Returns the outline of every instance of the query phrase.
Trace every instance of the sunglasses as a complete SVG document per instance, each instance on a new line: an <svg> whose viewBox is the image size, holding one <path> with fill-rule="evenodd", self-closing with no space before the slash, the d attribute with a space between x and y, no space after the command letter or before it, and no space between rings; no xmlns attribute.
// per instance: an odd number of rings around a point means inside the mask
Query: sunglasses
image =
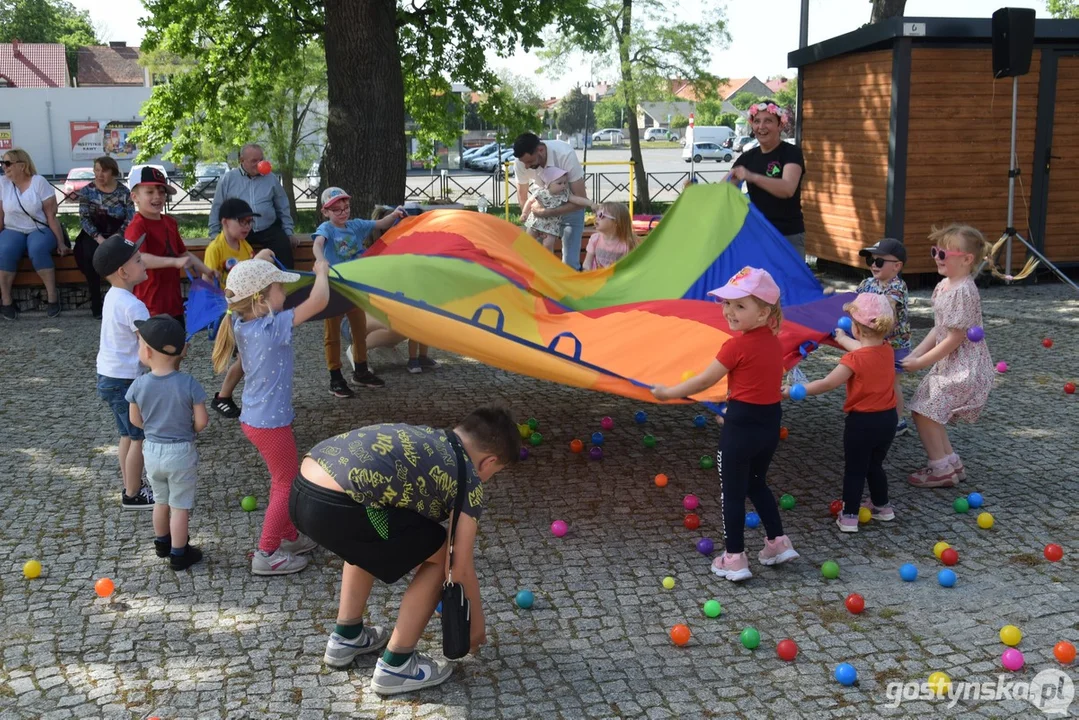
<svg viewBox="0 0 1079 720"><path fill-rule="evenodd" d="M603 211L596 212L596 219L614 219L613 216Z"/></svg>
<svg viewBox="0 0 1079 720"><path fill-rule="evenodd" d="M0 160L0 165L6 167L10 167L13 165L21 163L23 161L18 161Z"/></svg>
<svg viewBox="0 0 1079 720"><path fill-rule="evenodd" d="M943 261L952 256L958 256L968 254L964 252L956 250L946 250L933 245L930 249L931 257Z"/></svg>
<svg viewBox="0 0 1079 720"><path fill-rule="evenodd" d="M883 268L886 263L893 262L901 262L898 260L890 260L878 257L866 257L866 264L870 267Z"/></svg>

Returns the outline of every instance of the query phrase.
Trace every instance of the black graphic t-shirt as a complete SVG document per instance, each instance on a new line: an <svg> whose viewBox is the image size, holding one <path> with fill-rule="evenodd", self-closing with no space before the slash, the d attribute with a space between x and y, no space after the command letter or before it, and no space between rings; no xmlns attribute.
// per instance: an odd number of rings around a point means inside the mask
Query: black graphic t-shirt
<svg viewBox="0 0 1079 720"><path fill-rule="evenodd" d="M397 508L410 510L438 522L446 521L452 512L456 498L458 473L456 455L445 430L402 424L378 424L352 430L319 443L308 453L342 488L356 502L370 508ZM462 512L478 520L486 505L481 481L465 452L466 495Z"/></svg>
<svg viewBox="0 0 1079 720"><path fill-rule="evenodd" d="M784 237L805 232L801 203L801 183L805 175L805 166L802 151L796 146L786 142L780 142L777 148L768 153L763 153L760 147L755 147L739 156L731 167L743 166L752 172L771 178L781 178L785 165L794 164L802 167L802 176L793 196L789 198L778 198L755 184L747 183L750 200Z"/></svg>

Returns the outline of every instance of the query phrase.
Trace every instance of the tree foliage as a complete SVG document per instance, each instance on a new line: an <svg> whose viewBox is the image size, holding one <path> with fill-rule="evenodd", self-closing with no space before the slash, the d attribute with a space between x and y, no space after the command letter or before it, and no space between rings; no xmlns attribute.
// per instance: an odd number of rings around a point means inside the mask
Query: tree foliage
<svg viewBox="0 0 1079 720"><path fill-rule="evenodd" d="M591 114L591 107L592 103L589 97L577 86L564 96L558 105L558 128L561 132L570 133L583 132L586 128L597 129Z"/></svg>
<svg viewBox="0 0 1079 720"><path fill-rule="evenodd" d="M595 103L593 111L595 120L595 124L597 128L611 127L616 127L624 129L625 123L624 118L626 117L623 105L616 97L606 97Z"/></svg>
<svg viewBox="0 0 1079 720"><path fill-rule="evenodd" d="M763 102L774 102L774 98L762 96L747 92L739 92L730 100L731 104L739 110L746 112L751 105Z"/></svg>
<svg viewBox="0 0 1079 720"><path fill-rule="evenodd" d="M59 43L65 46L69 71L73 78L77 73L77 51L80 46L101 44L87 11L77 9L67 0L0 0L0 42L9 43L14 39L29 43Z"/></svg>
<svg viewBox="0 0 1079 720"><path fill-rule="evenodd" d="M1079 19L1079 0L1047 0L1047 10L1054 18L1067 19Z"/></svg>
<svg viewBox="0 0 1079 720"><path fill-rule="evenodd" d="M680 114L675 114L671 119L669 125L670 129L682 129L687 127L689 122L687 117Z"/></svg>
<svg viewBox="0 0 1079 720"><path fill-rule="evenodd" d="M725 112L720 114L714 124L718 126L724 126L735 129L738 122L742 117L736 113Z"/></svg>

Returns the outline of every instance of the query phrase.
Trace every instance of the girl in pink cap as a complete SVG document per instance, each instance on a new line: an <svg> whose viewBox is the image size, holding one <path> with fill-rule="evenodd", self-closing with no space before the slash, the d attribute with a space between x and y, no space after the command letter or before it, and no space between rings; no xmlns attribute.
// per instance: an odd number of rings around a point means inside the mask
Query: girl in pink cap
<svg viewBox="0 0 1079 720"><path fill-rule="evenodd" d="M589 199L570 195L566 171L554 166L545 168L539 178L543 185L537 188L521 210L521 218L530 235L543 243L544 247L553 253L562 230L562 218L555 216L537 217L533 211L537 207L551 209L570 203L586 207L591 205Z"/></svg>
<svg viewBox="0 0 1079 720"><path fill-rule="evenodd" d="M766 543L757 557L762 565L782 564L798 557L783 529L775 497L766 482L766 474L779 441L781 417L781 389L784 370L782 349L777 336L782 319L779 288L769 273L762 269L745 267L724 286L708 293L722 300L723 313L731 331L742 332L724 342L714 361L699 374L673 387L655 386L651 392L659 400L691 396L709 388L727 376L729 396L718 456L722 493L725 552L712 563L712 572L731 581L740 581L752 577L744 547L745 499L749 496L766 529Z"/></svg>
<svg viewBox="0 0 1079 720"><path fill-rule="evenodd" d="M836 368L827 377L805 384L806 395L819 395L846 384L847 398L843 408L847 415L843 439L845 459L843 487L843 508L836 521L841 532L858 532L859 511L865 486L868 482L870 498L864 505L875 519L889 522L895 518L894 511L889 501L887 479L882 465L895 436L897 421L897 397L894 386L895 380L894 354L890 345L883 342L895 325L895 312L888 296L871 293L862 293L844 307L852 316L852 334L859 347L845 354ZM789 399L789 388L783 388L783 397Z"/></svg>

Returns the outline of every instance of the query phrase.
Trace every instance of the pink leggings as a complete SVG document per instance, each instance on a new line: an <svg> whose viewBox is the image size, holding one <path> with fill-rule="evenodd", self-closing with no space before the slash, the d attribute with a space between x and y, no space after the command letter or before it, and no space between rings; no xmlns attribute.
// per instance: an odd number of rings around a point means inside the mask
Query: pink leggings
<svg viewBox="0 0 1079 720"><path fill-rule="evenodd" d="M297 532L288 514L288 501L293 482L299 472L299 466L294 435L290 425L276 428L257 428L241 423L242 430L259 452L268 467L271 477L270 496L265 515L258 549L271 554L277 550L282 540L296 540Z"/></svg>

